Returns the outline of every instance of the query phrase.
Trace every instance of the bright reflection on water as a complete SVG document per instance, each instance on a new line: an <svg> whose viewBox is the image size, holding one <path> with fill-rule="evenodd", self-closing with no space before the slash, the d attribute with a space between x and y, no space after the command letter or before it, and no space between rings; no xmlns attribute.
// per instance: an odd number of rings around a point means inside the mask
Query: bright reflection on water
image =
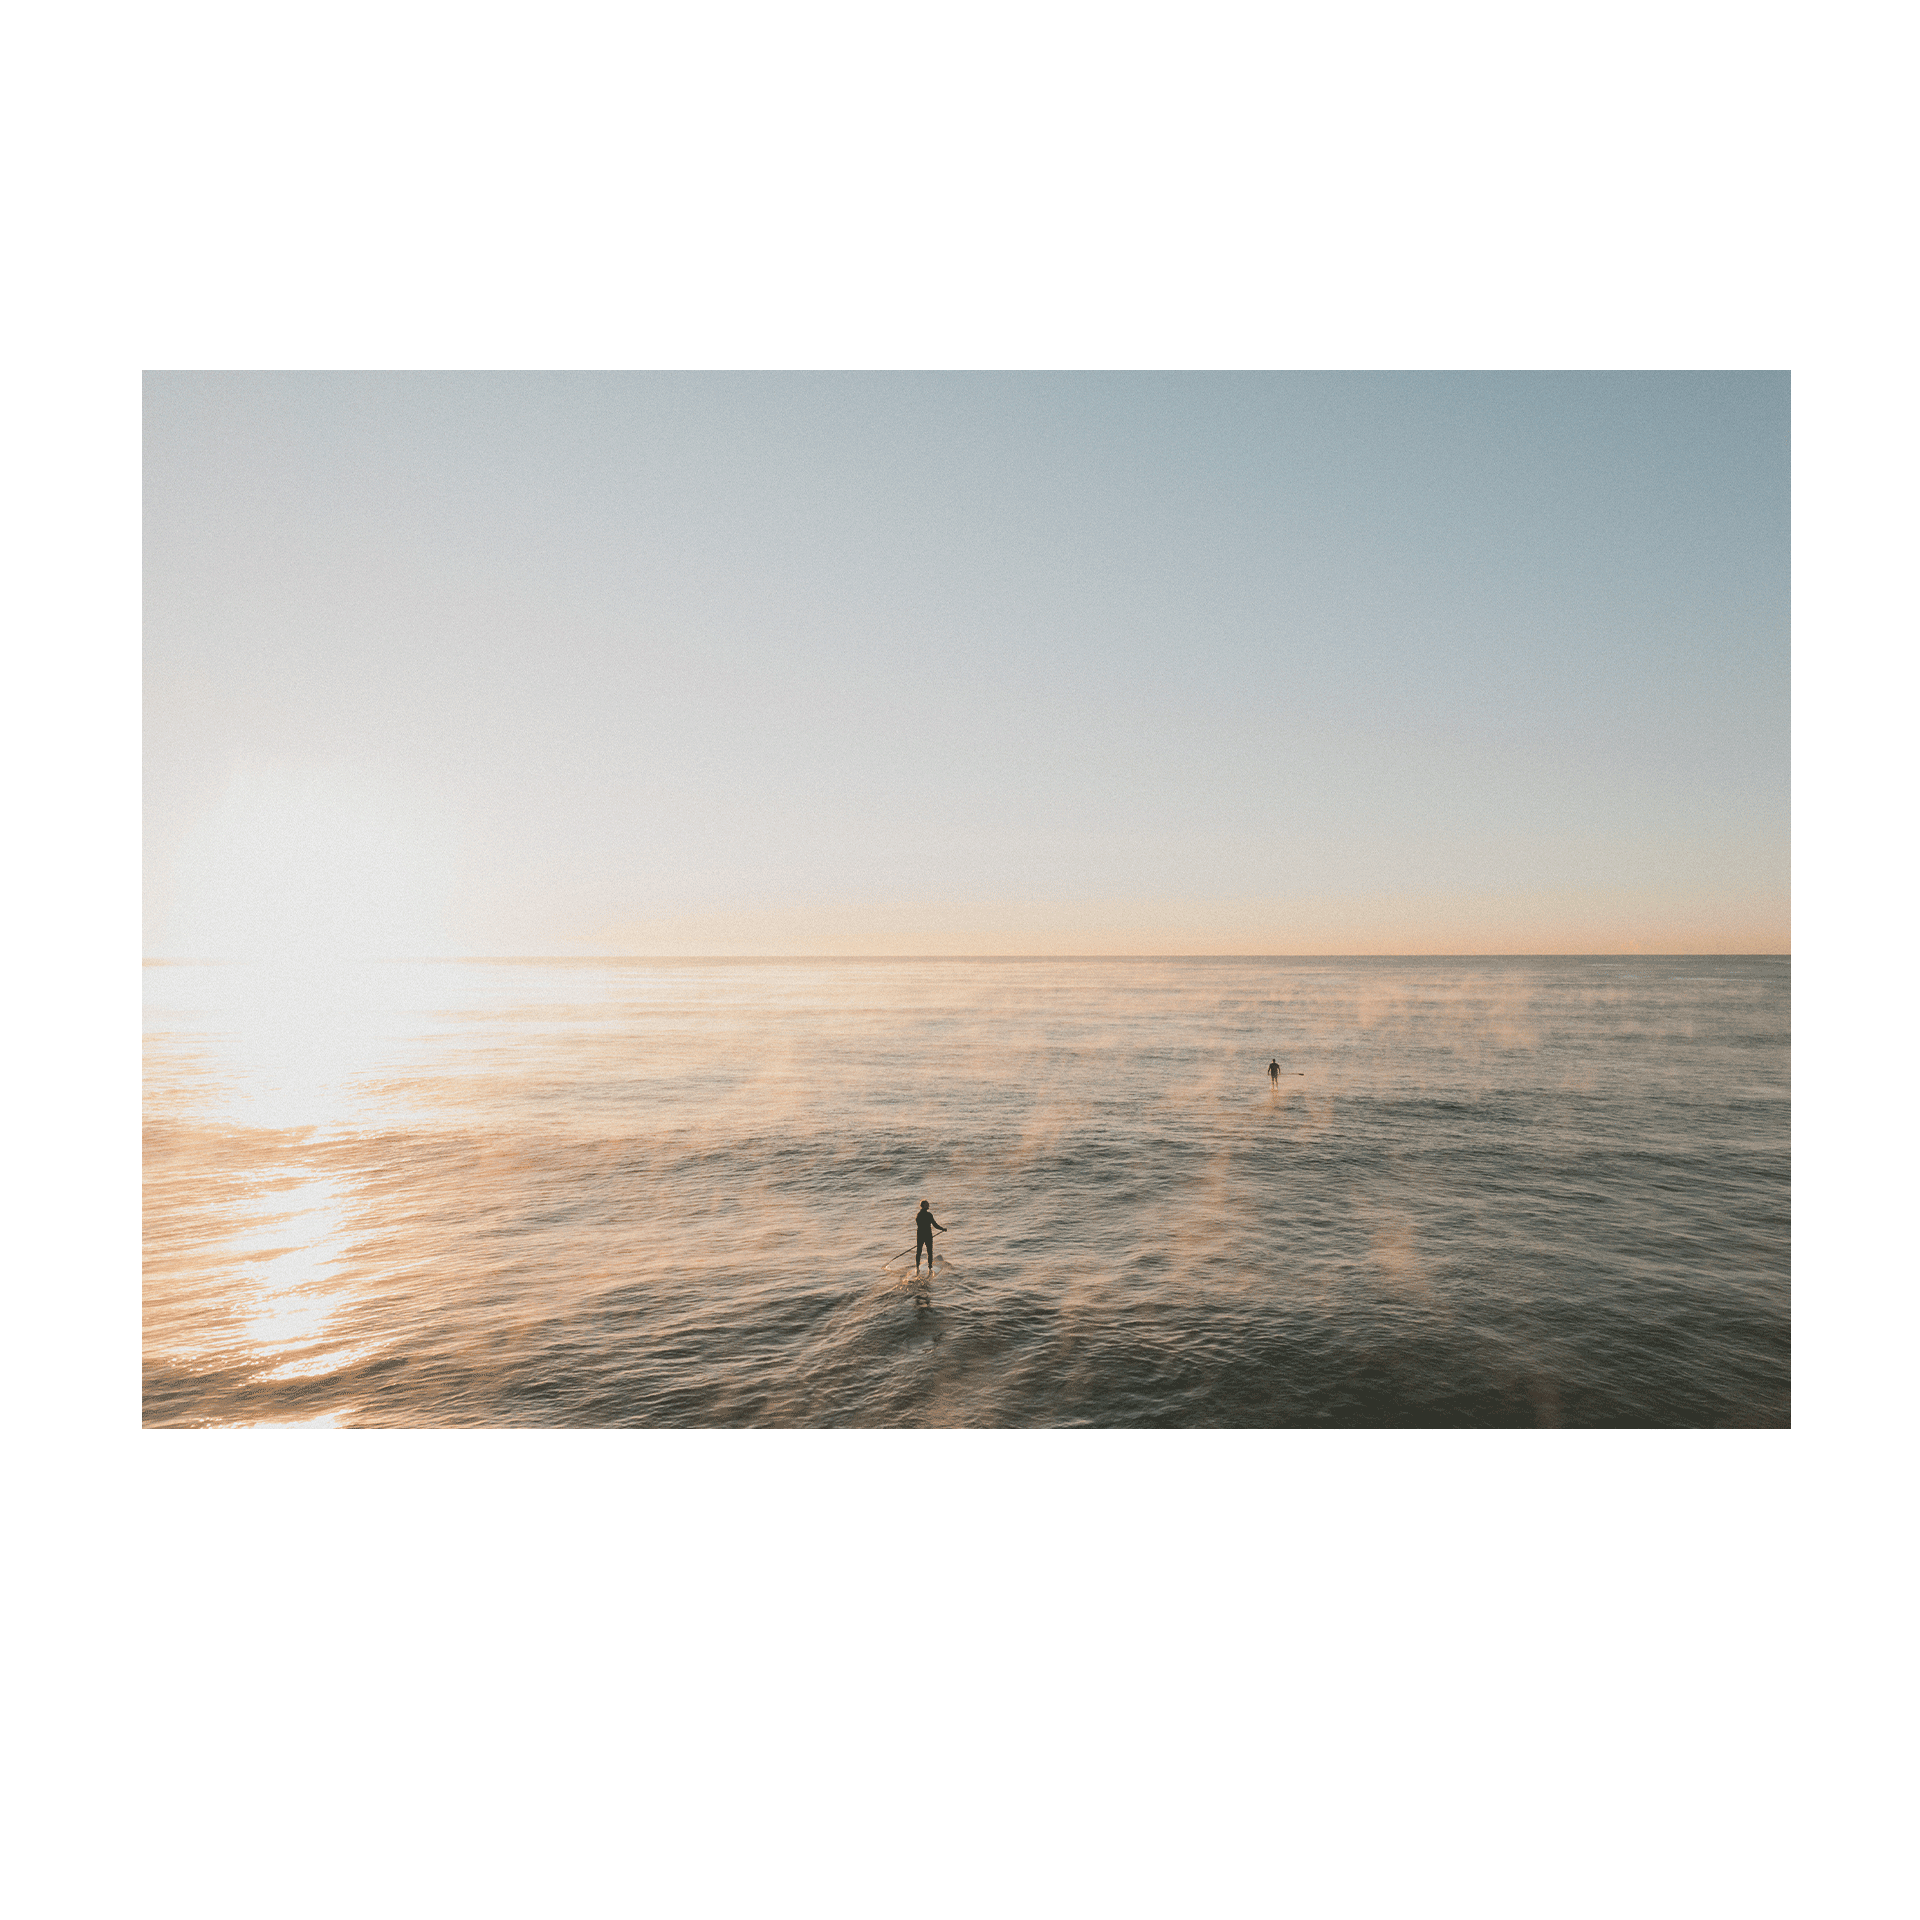
<svg viewBox="0 0 1920 1920"><path fill-rule="evenodd" d="M147 970L145 1418L163 1424L971 1424L1784 1423L1788 1417L1788 961L1692 960L787 963L444 963L300 969L155 965ZM932 1285L913 1285L911 1215L924 1194L948 1228Z"/></svg>

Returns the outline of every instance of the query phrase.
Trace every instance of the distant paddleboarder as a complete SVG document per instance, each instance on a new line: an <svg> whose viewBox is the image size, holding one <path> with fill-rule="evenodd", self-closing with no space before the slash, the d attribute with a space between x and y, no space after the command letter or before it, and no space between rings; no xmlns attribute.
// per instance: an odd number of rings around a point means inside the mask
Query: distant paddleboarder
<svg viewBox="0 0 1920 1920"><path fill-rule="evenodd" d="M1276 1057L1269 1061L1268 1073L1271 1085L1277 1090L1277 1083L1282 1074Z"/></svg>
<svg viewBox="0 0 1920 1920"><path fill-rule="evenodd" d="M918 1275L921 1249L925 1250L929 1276L934 1263L932 1235L936 1231L947 1231L933 1217L929 1200L923 1200L916 1218L916 1229L915 1270Z"/></svg>

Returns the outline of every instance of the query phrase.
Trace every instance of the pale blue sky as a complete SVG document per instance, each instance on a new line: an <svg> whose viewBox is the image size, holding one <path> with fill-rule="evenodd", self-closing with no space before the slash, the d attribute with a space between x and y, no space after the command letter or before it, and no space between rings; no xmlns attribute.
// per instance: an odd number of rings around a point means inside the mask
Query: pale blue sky
<svg viewBox="0 0 1920 1920"><path fill-rule="evenodd" d="M146 385L147 950L172 955L296 943L444 952L1785 949L1788 929L1788 383L1785 374L1559 375L152 375Z"/></svg>

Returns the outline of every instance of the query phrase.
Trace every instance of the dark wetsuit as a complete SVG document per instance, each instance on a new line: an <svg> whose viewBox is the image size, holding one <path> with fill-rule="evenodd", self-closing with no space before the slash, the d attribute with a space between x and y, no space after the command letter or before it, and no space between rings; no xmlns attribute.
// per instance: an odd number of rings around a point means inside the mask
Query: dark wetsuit
<svg viewBox="0 0 1920 1920"><path fill-rule="evenodd" d="M1280 1071L1276 1060L1271 1062L1268 1071L1271 1084L1277 1085L1277 1081L1280 1076Z"/></svg>
<svg viewBox="0 0 1920 1920"><path fill-rule="evenodd" d="M946 1231L933 1217L929 1206L923 1205L916 1218L917 1237L915 1255L917 1273L919 1267L920 1249L925 1248L929 1272L933 1264L933 1231Z"/></svg>

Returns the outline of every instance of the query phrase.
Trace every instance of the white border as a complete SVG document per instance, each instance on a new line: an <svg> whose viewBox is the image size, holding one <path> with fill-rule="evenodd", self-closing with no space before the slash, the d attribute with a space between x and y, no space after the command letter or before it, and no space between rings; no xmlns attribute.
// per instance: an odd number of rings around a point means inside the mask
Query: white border
<svg viewBox="0 0 1920 1920"><path fill-rule="evenodd" d="M1290 15L1245 9L515 15L349 7L322 16L210 8L35 18L12 63L10 155L24 207L7 519L20 551L9 794L26 909L9 974L26 1067L13 1104L17 1643L28 1663L15 1739L33 1758L17 1872L76 1912L189 1897L200 1913L578 1910L610 1899L663 1911L1215 1911L1256 1901L1315 1913L1815 1911L1873 1906L1895 1832L1870 1706L1900 1721L1912 1664L1891 1642L1910 1261L1890 1225L1905 1065L1903 713L1882 664L1910 623L1912 357L1898 284L1912 143L1900 61L1862 8L1798 21L1723 7ZM1344 1436L180 1436L137 1430L138 372L144 366L1788 366L1794 371L1798 1123L1796 1428L1787 1435Z"/></svg>

